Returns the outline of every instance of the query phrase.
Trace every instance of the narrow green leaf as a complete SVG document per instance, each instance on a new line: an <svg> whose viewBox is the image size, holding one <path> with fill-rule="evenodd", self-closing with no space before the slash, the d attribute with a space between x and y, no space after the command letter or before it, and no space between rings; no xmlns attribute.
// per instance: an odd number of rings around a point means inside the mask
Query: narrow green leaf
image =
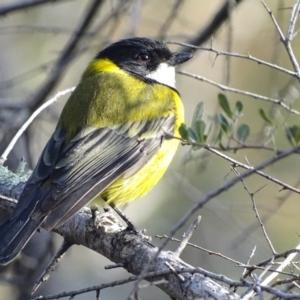
<svg viewBox="0 0 300 300"><path fill-rule="evenodd" d="M299 144L300 140L300 130L299 126L295 125L292 126L287 128L286 131L286 135L289 141L293 146Z"/></svg>
<svg viewBox="0 0 300 300"><path fill-rule="evenodd" d="M293 131L292 127L290 127L285 130L286 136L288 140L292 146L295 146L295 142L293 138Z"/></svg>
<svg viewBox="0 0 300 300"><path fill-rule="evenodd" d="M233 118L233 114L230 108L230 106L227 98L224 94L220 93L218 95L219 106L220 105L228 117L231 119Z"/></svg>
<svg viewBox="0 0 300 300"><path fill-rule="evenodd" d="M273 126L273 122L271 120L267 115L263 109L261 108L260 107L259 112L260 116L262 117L264 121L268 123L269 125Z"/></svg>
<svg viewBox="0 0 300 300"><path fill-rule="evenodd" d="M250 131L250 129L248 125L244 124L243 124L238 128L237 132L237 136L238 140L242 143L246 143L245 142L249 135Z"/></svg>
<svg viewBox="0 0 300 300"><path fill-rule="evenodd" d="M298 125L298 130L296 135L295 138L296 144L298 145L300 141L300 129Z"/></svg>
<svg viewBox="0 0 300 300"><path fill-rule="evenodd" d="M238 113L241 113L243 109L243 105L242 102L238 101L236 103L236 109Z"/></svg>
<svg viewBox="0 0 300 300"><path fill-rule="evenodd" d="M188 140L192 142L197 142L195 143L199 142L198 139L197 135L193 129L192 128L188 128L187 130L188 134Z"/></svg>
<svg viewBox="0 0 300 300"><path fill-rule="evenodd" d="M228 132L230 128L230 126L226 118L221 114L217 114L217 120L220 124L221 127L224 132L228 133Z"/></svg>
<svg viewBox="0 0 300 300"><path fill-rule="evenodd" d="M206 126L205 122L202 120L198 120L196 124L195 123L195 127L194 129L197 135L199 143L203 144L204 142L205 144L205 137L204 133Z"/></svg>
<svg viewBox="0 0 300 300"><path fill-rule="evenodd" d="M179 133L182 139L187 140L188 140L188 135L187 126L185 124L181 124L179 128Z"/></svg>
<svg viewBox="0 0 300 300"><path fill-rule="evenodd" d="M194 111L192 121L192 122L191 126L194 130L196 127L197 120L198 121L202 119L203 111L204 107L203 102L199 102L201 103L198 103Z"/></svg>

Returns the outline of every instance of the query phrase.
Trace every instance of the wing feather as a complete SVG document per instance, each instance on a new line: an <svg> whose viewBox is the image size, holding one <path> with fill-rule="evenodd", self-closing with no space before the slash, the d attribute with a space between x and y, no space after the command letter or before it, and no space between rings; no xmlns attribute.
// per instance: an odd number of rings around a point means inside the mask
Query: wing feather
<svg viewBox="0 0 300 300"><path fill-rule="evenodd" d="M65 146L66 133L63 128L57 129L47 144L35 169L25 188L18 205L14 213L16 217L27 207L32 206L31 219L38 219L45 218L44 223L48 230L59 225L91 200L124 173L130 177L139 170L153 157L160 147L163 138L167 137L166 133L172 133L174 124L175 116L171 115L167 117L160 117L150 121L143 120L104 128L87 128L77 133L73 139Z"/></svg>

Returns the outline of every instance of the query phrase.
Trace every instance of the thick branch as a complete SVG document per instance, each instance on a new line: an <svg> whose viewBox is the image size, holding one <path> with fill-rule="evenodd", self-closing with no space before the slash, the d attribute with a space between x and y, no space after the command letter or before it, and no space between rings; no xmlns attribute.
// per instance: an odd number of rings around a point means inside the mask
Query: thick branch
<svg viewBox="0 0 300 300"><path fill-rule="evenodd" d="M99 214L93 219L89 208L83 208L64 224L54 231L61 235L70 242L84 246L95 251L109 259L115 263L122 264L127 271L136 275L140 274L146 265L153 260L158 249L140 236L124 230L125 229L112 214L108 212ZM237 296L211 279L196 272L190 272L182 273L183 279L173 272L168 272L170 264L173 270L179 271L186 268L195 269L177 257L174 253L167 251L161 251L157 260L153 262L149 272L155 272L161 274L165 271L169 273L168 275L160 275L147 278L148 281L156 281L165 278L167 282L157 286L173 298L178 299L236 299ZM7 198L18 198L24 184L28 176L13 174L5 168L0 166L0 195L5 196L0 198L0 210L4 210L10 213L15 205L14 201Z"/></svg>

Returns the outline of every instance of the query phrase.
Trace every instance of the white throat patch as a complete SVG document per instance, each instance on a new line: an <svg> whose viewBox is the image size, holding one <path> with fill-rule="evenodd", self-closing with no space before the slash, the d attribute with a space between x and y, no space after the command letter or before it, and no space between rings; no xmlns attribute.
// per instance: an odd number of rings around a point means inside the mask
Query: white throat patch
<svg viewBox="0 0 300 300"><path fill-rule="evenodd" d="M161 63L156 70L146 75L146 77L154 80L158 82L169 86L175 88L175 67L171 66L170 66L166 63Z"/></svg>

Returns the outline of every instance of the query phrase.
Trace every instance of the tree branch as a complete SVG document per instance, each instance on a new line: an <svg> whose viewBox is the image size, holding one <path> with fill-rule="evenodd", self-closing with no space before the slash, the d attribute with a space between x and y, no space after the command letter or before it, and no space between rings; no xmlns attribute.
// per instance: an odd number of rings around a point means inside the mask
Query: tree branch
<svg viewBox="0 0 300 300"><path fill-rule="evenodd" d="M195 271L194 267L189 265L176 256L173 252L167 251L161 251L155 261L154 258L157 254L158 248L155 247L142 237L125 230L124 226L109 212L98 214L93 218L89 208L83 208L60 227L54 231L58 233L71 243L82 245L93 250L109 259L115 263L122 264L127 271L135 275L140 274L145 267L152 261L149 271L153 276L145 278L151 282L163 279L168 281L157 285L161 289L171 297L177 299L198 299L199 297L209 299L237 299L236 295L209 278L198 273L192 272L186 272L181 274L183 280L180 280L176 273L170 272L169 267L171 264L173 270L180 272L180 270L188 268ZM0 210L11 213L17 201L8 198L18 198L28 177L28 174L14 174L4 167L0 166L0 196ZM168 274L162 276L162 272Z"/></svg>
<svg viewBox="0 0 300 300"><path fill-rule="evenodd" d="M17 11L29 8L40 5L46 4L50 2L61 2L63 1L53 0L33 0L29 1L20 1L20 2L8 5L4 5L0 7L0 16L2 16L8 14L8 13Z"/></svg>

